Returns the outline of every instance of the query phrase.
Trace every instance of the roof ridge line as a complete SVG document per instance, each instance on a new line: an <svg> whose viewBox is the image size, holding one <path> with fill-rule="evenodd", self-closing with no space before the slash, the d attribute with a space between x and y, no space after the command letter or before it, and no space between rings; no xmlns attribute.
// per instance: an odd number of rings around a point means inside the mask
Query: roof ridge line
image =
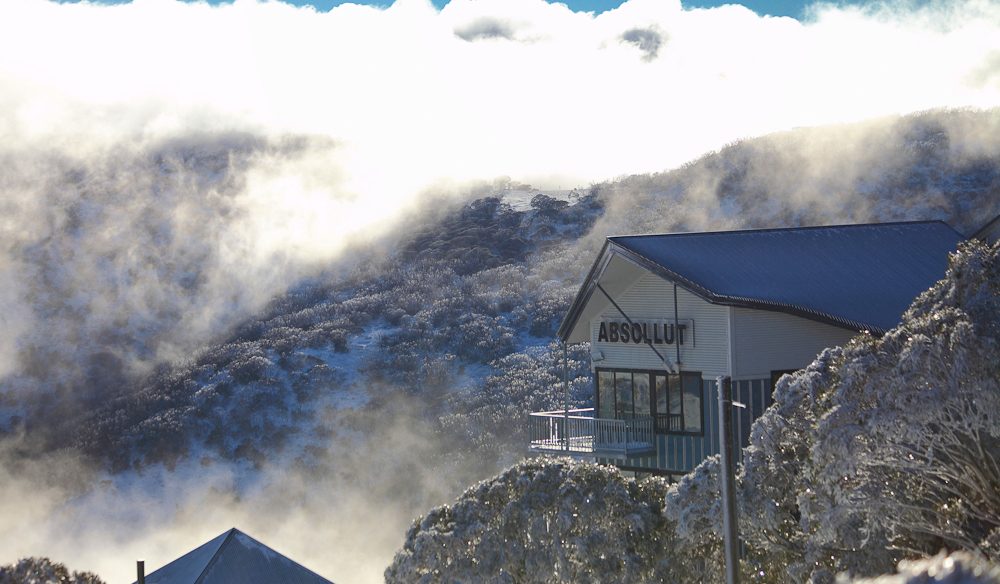
<svg viewBox="0 0 1000 584"><path fill-rule="evenodd" d="M842 228L855 228L940 223L954 230L952 226L942 219L929 219L927 220L917 220L867 223L850 223L826 225L810 225L787 227L750 228L727 230L705 231L693 231L662 233L634 234L610 235L605 239L623 239L647 237L672 237L750 233L801 231L810 230Z"/></svg>
<svg viewBox="0 0 1000 584"><path fill-rule="evenodd" d="M193 584L202 584L207 573L217 560L226 544L230 541L238 530L233 526L227 533L226 537L215 552L210 560L208 561L200 574Z"/></svg>

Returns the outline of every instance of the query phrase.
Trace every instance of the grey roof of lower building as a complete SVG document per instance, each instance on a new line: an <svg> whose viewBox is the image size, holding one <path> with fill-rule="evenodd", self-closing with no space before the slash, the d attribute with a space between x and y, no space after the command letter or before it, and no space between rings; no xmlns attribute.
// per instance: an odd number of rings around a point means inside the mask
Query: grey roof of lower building
<svg viewBox="0 0 1000 584"><path fill-rule="evenodd" d="M333 584L327 580L238 530L233 528L146 576L145 584Z"/></svg>

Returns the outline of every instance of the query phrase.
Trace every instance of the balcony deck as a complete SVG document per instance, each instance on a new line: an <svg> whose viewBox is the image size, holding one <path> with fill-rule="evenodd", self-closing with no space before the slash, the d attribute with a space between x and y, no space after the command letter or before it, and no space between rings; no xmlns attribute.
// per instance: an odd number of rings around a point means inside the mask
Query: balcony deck
<svg viewBox="0 0 1000 584"><path fill-rule="evenodd" d="M533 452L574 456L597 456L617 458L655 453L654 420L649 416L638 416L628 419L606 419L593 417L593 408L577 409L530 413L529 432L530 438L529 449Z"/></svg>

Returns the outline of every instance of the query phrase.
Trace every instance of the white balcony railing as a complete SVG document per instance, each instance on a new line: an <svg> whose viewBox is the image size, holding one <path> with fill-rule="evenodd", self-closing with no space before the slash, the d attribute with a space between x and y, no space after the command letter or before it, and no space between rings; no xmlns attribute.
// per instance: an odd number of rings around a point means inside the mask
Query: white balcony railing
<svg viewBox="0 0 1000 584"><path fill-rule="evenodd" d="M615 457L644 454L655 452L654 423L652 416L637 416L627 419L593 418L594 408L535 412L530 415L529 425L530 447L532 451L551 453L562 452L571 455L589 454Z"/></svg>

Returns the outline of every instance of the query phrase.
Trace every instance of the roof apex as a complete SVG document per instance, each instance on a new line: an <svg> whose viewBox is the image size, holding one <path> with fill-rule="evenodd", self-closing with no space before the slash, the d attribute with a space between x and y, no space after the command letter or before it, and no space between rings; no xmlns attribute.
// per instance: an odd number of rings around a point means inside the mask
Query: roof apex
<svg viewBox="0 0 1000 584"><path fill-rule="evenodd" d="M148 584L267 584L273 582L282 582L290 584L332 584L331 582L253 538L234 527L144 577Z"/></svg>

